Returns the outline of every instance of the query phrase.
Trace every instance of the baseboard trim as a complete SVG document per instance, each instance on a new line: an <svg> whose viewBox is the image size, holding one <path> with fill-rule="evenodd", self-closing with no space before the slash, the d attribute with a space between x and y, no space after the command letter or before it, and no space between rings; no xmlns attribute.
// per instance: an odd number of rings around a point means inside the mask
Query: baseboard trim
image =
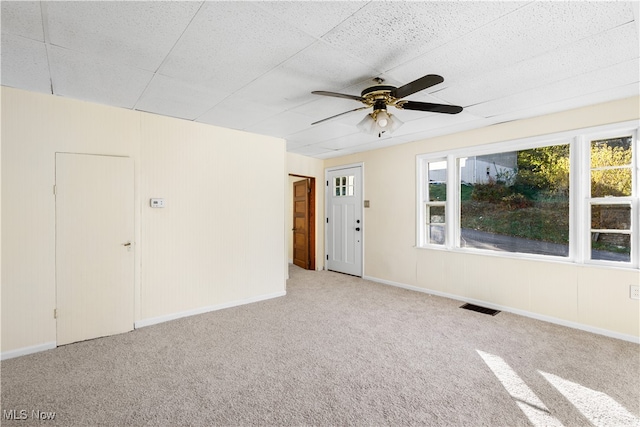
<svg viewBox="0 0 640 427"><path fill-rule="evenodd" d="M177 319L224 309L262 301L284 296L286 295L286 291L283 291L274 293L262 295L215 305L203 307L195 309L147 319L140 320L134 323L135 329L153 325Z"/></svg>
<svg viewBox="0 0 640 427"><path fill-rule="evenodd" d="M493 309L508 312L526 317L580 330L605 336L630 342L640 344L640 337L616 332L579 323L518 309L511 307L494 304L489 302L433 290L391 281L370 276L363 276L363 279L382 284L433 295L451 299L482 306Z"/></svg>
<svg viewBox="0 0 640 427"><path fill-rule="evenodd" d="M57 345L55 341L42 344L27 347L0 353L0 360L5 360L26 355L57 348Z"/></svg>

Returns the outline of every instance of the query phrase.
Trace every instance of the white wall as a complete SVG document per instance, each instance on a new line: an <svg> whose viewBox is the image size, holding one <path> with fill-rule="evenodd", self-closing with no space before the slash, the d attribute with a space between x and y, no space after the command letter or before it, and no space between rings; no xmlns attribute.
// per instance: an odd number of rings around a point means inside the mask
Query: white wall
<svg viewBox="0 0 640 427"><path fill-rule="evenodd" d="M365 226L364 273L366 277L390 283L439 293L462 299L479 301L537 317L600 331L626 339L637 340L640 336L640 312L639 301L629 299L629 285L640 283L639 270L607 268L502 257L489 255L416 248L416 155L582 128L639 119L640 102L639 98L632 98L530 119L517 121L367 152L326 160L325 167L361 162L365 164L365 199L370 200L371 207L365 210Z"/></svg>
<svg viewBox="0 0 640 427"><path fill-rule="evenodd" d="M316 270L322 270L324 267L324 200L325 195L324 176L324 161L322 160L291 153L286 153L286 171L287 175L292 174L315 178L316 186L316 198L315 202L316 222ZM292 184L290 184L287 192L288 196L287 206L291 206L290 211L287 217L287 225L286 234L288 245L287 258L293 258L291 225L293 224L292 214L293 198ZM301 180L296 178L291 181Z"/></svg>
<svg viewBox="0 0 640 427"><path fill-rule="evenodd" d="M55 200L53 192L55 152L68 152L130 156L135 166L136 238L135 320L142 325L182 315L283 294L285 289L284 259L285 153L283 140L111 107L2 87L0 92L2 104L2 202L1 253L2 335L1 350L3 357L55 346L56 328L53 312L55 305ZM167 208L153 210L147 206L149 197L166 197Z"/></svg>
<svg viewBox="0 0 640 427"><path fill-rule="evenodd" d="M185 311L284 292L283 255L285 247L283 221L285 201L282 172L285 167L284 144L283 140L154 115L144 114L142 118L141 178L142 218L142 258L141 319L151 319ZM166 207L162 209L149 208L148 201L152 197L165 197Z"/></svg>

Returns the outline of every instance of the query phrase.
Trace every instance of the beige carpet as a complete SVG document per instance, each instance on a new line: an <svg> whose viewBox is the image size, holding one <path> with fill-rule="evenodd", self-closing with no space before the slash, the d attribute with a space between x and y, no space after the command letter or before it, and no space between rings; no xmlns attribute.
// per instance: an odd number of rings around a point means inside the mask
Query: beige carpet
<svg viewBox="0 0 640 427"><path fill-rule="evenodd" d="M169 322L124 334L75 344L2 362L2 425L125 426L234 425L340 425L519 426L560 424L573 426L634 424L640 415L640 349L638 345L501 312L494 317L458 308L461 302L386 286L331 272L310 272L291 266L286 297ZM54 421L35 421L33 411L55 412ZM26 420L6 421L12 409L17 417L27 413Z"/></svg>

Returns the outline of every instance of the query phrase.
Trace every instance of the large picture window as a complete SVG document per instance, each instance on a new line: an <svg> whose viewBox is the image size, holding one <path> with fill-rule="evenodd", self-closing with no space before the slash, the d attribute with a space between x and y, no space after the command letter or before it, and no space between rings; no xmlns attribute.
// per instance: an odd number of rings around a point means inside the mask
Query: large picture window
<svg viewBox="0 0 640 427"><path fill-rule="evenodd" d="M570 132L539 138L506 142L482 147L473 147L418 157L419 202L418 246L450 249L520 254L524 256L548 256L571 261L638 267L638 160L635 151L637 130L630 128L626 131L612 130L610 125L604 137L601 129Z"/></svg>
<svg viewBox="0 0 640 427"><path fill-rule="evenodd" d="M562 256L569 256L569 143L523 150L504 152L480 156L468 157L460 169L461 183L460 224L460 246L501 251Z"/></svg>

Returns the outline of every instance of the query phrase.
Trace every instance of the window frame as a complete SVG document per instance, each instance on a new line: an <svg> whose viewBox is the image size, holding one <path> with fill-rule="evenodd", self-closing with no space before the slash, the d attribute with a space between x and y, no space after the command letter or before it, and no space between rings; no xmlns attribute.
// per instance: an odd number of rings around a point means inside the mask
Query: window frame
<svg viewBox="0 0 640 427"><path fill-rule="evenodd" d="M428 243L431 245L442 247L446 245L448 238L447 234L449 213L446 201L449 196L449 168L448 161L446 157L432 159L425 161L419 169L423 176L422 182L427 183L427 185L422 185L420 191L418 208L419 212L419 216L422 216L423 220L419 225L420 229L418 239L421 241L430 241L430 226L432 223L427 221L426 213L429 207L444 207L444 223L440 223L444 230L444 241L442 244L436 243ZM430 201L430 190L429 169L428 165L431 163L441 163L445 162L445 178L444 182L446 186L445 201Z"/></svg>
<svg viewBox="0 0 640 427"><path fill-rule="evenodd" d="M416 155L416 248L482 254L507 258L530 259L612 267L626 269L638 269L640 250L640 177L638 133L639 121L635 120L613 124L579 129L538 136L516 139ZM478 248L460 247L460 162L461 158L524 150L560 144L570 144L569 207L569 252L567 257L519 252L504 252ZM630 135L632 137L632 191L629 197L602 198L605 204L631 203L631 250L629 262L591 259L591 204L597 198L591 198L590 187L591 172L590 165L590 153L591 141ZM447 194L445 210L446 219L445 244L431 244L425 240L424 227L426 223L424 216L425 179L428 173L424 168L430 162L441 161L446 158L447 166Z"/></svg>

